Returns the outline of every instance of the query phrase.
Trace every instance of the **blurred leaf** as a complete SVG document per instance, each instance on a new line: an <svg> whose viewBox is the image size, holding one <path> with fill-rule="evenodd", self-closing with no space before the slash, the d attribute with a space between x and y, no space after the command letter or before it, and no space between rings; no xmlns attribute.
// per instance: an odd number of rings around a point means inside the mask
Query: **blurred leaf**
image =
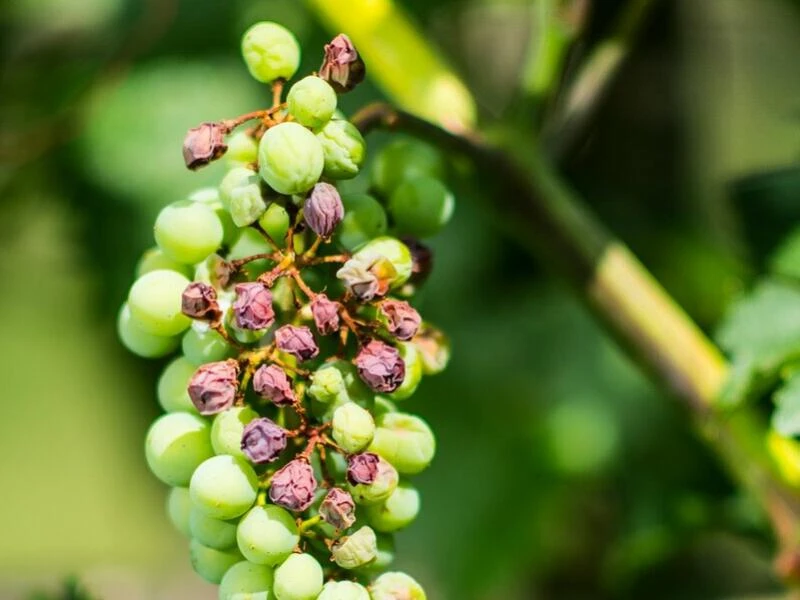
<svg viewBox="0 0 800 600"><path fill-rule="evenodd" d="M129 74L124 80L110 84L96 94L86 116L87 127L81 143L89 172L100 184L126 199L143 205L148 214L152 214L165 204L178 200L196 188L217 184L224 172L224 160L196 172L190 172L185 167L180 152L186 131L202 122L232 117L268 104L266 91L260 100L256 87L241 64L217 64L205 62L172 61L144 66Z"/></svg>
<svg viewBox="0 0 800 600"><path fill-rule="evenodd" d="M776 407L772 417L772 427L782 435L787 437L800 435L800 374L795 373L785 384L783 387L774 394L774 400Z"/></svg>
<svg viewBox="0 0 800 600"><path fill-rule="evenodd" d="M772 256L769 262L769 267L771 271L777 275L783 276L795 279L800 279L800 228L796 228L782 243Z"/></svg>
<svg viewBox="0 0 800 600"><path fill-rule="evenodd" d="M772 280L765 280L760 283L748 294L735 303L721 325L716 336L719 343L731 356L734 374L723 395L722 402L730 406L735 405L762 391L775 382L780 369L791 360L800 357L800 287Z"/></svg>

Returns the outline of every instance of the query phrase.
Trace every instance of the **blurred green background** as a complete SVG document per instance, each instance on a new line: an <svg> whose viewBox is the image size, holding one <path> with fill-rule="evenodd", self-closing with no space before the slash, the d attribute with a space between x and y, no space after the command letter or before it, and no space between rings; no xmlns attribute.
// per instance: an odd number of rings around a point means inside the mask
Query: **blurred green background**
<svg viewBox="0 0 800 600"><path fill-rule="evenodd" d="M36 591L56 597L67 575L77 575L99 599L214 599L214 589L190 573L184 541L168 525L163 509L165 489L147 472L142 450L145 429L158 411L153 389L161 365L133 358L115 340L115 311L124 297L140 252L152 244L151 222L160 207L220 178L219 165L194 174L183 169L179 146L186 128L263 106L269 93L249 78L238 56L239 36L250 23L269 18L294 30L305 50L303 71L317 68L328 32L310 5L299 0L13 0L0 8L0 324L0 395L0 599L28 598ZM501 212L504 200L474 174L455 167L452 183L459 199L453 223L434 243L437 267L424 292L424 314L452 335L454 352L449 371L426 382L407 407L432 422L440 448L435 465L419 479L425 505L417 522L399 537L398 565L419 577L434 600L653 598L686 599L779 597L770 569L771 541L756 506L738 492L692 433L683 413L635 369L572 296L487 217L492 206ZM790 0L663 0L654 4L634 49L591 125L563 163L565 174L613 231L622 237L706 331L712 328L800 212L800 2ZM483 124L522 136L530 122L520 81L539 34L537 0L403 0L401 6L474 92ZM566 79L611 29L628 1L589 0L591 15L567 62ZM386 94L370 82L342 101L346 113ZM411 71L380 73L383 83L411 77ZM377 148L387 137L375 134L369 144Z"/></svg>

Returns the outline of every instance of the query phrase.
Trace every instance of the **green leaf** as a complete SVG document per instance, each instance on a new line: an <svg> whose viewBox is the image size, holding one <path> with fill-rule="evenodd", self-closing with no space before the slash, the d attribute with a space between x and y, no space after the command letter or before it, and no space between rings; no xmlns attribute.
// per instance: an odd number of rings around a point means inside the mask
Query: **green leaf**
<svg viewBox="0 0 800 600"><path fill-rule="evenodd" d="M791 377L780 390L775 393L773 399L776 404L776 408L772 416L772 427L780 434L787 437L800 435L800 373L795 373Z"/></svg>
<svg viewBox="0 0 800 600"><path fill-rule="evenodd" d="M778 275L795 279L800 279L800 228L796 228L781 244L771 258L769 266L771 271Z"/></svg>
<svg viewBox="0 0 800 600"><path fill-rule="evenodd" d="M800 356L800 286L766 279L735 304L723 322L716 336L721 347L731 355L733 366L733 374L721 399L721 403L729 406L738 404L767 390L776 383L780 369L785 365Z"/></svg>

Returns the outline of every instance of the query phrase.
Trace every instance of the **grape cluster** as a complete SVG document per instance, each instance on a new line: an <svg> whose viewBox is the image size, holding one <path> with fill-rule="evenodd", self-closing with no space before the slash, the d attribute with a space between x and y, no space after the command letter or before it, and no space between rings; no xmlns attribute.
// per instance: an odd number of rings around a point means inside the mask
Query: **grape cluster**
<svg viewBox="0 0 800 600"><path fill-rule="evenodd" d="M418 240L437 233L452 215L453 197L440 180L444 174L443 160L432 148L402 139L389 144L374 160L367 193L340 194L337 183L358 176L366 160L366 144L358 129L337 111L337 99L364 79L365 67L348 37L340 35L327 45L321 70L294 83L283 100L284 84L297 70L301 52L293 35L278 24L262 22L245 32L241 52L254 78L272 85L273 101L271 108L190 129L182 147L186 166L193 170L225 156L230 166L217 189L203 189L163 209L155 221L155 247L145 253L117 323L123 344L139 356L155 358L181 351L164 369L156 391L165 413L152 424L145 441L146 460L154 475L171 487L166 508L175 527L189 538L191 565L205 579L218 585L222 600L421 600L426 594L411 576L387 570L394 558L393 533L411 524L419 511L421 498L409 478L427 468L435 454L435 436L423 420L396 407L414 393L423 376L440 372L450 358L446 336L422 319L410 301L431 270L432 252Z"/></svg>

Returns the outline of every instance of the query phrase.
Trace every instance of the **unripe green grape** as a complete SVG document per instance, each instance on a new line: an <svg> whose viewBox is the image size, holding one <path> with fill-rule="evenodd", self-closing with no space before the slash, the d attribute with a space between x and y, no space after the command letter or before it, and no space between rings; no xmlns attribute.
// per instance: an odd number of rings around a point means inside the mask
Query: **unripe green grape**
<svg viewBox="0 0 800 600"><path fill-rule="evenodd" d="M300 80L290 88L287 97L288 112L302 125L314 129L320 128L330 120L336 109L337 103L337 94L328 83L319 77L311 75Z"/></svg>
<svg viewBox="0 0 800 600"><path fill-rule="evenodd" d="M355 366L345 360L335 360L324 364L312 374L308 391L313 398L325 404L331 404L335 407L348 402L356 402L362 405L370 402L373 395L359 377Z"/></svg>
<svg viewBox="0 0 800 600"><path fill-rule="evenodd" d="M416 347L411 342L401 342L396 345L405 365L406 370L404 379L399 388L387 396L393 401L401 401L406 399L413 395L422 379L423 371L422 362L420 354Z"/></svg>
<svg viewBox="0 0 800 600"><path fill-rule="evenodd" d="M370 600L369 594L366 588L357 583L349 581L329 581L324 586L322 592L317 598L317 600Z"/></svg>
<svg viewBox="0 0 800 600"><path fill-rule="evenodd" d="M248 406L234 406L216 415L213 421L211 429L211 443L215 453L219 455L226 454L244 458L241 448L242 436L245 426L253 420L259 417L258 413Z"/></svg>
<svg viewBox="0 0 800 600"><path fill-rule="evenodd" d="M189 279L178 273L168 270L157 270L147 273L135 281L130 290L127 303L130 310L130 316L142 330L148 333L167 337L179 334L190 326L190 319L181 312L181 300L183 291L190 282Z"/></svg>
<svg viewBox="0 0 800 600"><path fill-rule="evenodd" d="M382 205L370 195L361 193L343 194L341 198L345 211L344 216L335 233L337 242L348 251L353 251L372 239L385 234L387 230L387 218L386 213Z"/></svg>
<svg viewBox="0 0 800 600"><path fill-rule="evenodd" d="M168 494L167 499L166 506L168 518L177 531L187 537L191 537L189 519L190 521L191 503L188 488L182 487L173 487Z"/></svg>
<svg viewBox="0 0 800 600"><path fill-rule="evenodd" d="M257 161L257 152L258 144L256 140L245 131L239 131L228 138L227 143L228 148L225 154L225 157L231 167L245 166L249 166Z"/></svg>
<svg viewBox="0 0 800 600"><path fill-rule="evenodd" d="M193 505L209 516L224 520L235 519L249 510L256 500L258 485L258 479L252 467L243 458L227 455L219 455L208 459L198 466L191 478L189 486Z"/></svg>
<svg viewBox="0 0 800 600"><path fill-rule="evenodd" d="M171 270L179 273L187 277L191 277L193 270L191 266L168 257L159 247L153 247L144 252L137 265L136 270L136 277L140 277L149 272L157 270Z"/></svg>
<svg viewBox="0 0 800 600"><path fill-rule="evenodd" d="M277 203L273 202L267 206L265 211L260 217L258 222L261 227L272 239L280 247L284 247L284 241L290 225L290 216L284 207Z"/></svg>
<svg viewBox="0 0 800 600"><path fill-rule="evenodd" d="M264 21L257 23L249 28L243 36L241 47L242 54L248 69L252 76L257 80L264 83L269 83L278 79L291 79L299 66L300 58L300 46L292 33L277 23Z"/></svg>
<svg viewBox="0 0 800 600"><path fill-rule="evenodd" d="M378 257L388 260L394 270L395 274L390 283L392 288L398 287L405 283L411 275L413 264L412 256L408 247L397 239L389 236L382 236L372 240L362 247L353 255L353 259L361 260L368 262Z"/></svg>
<svg viewBox="0 0 800 600"><path fill-rule="evenodd" d="M117 331L122 344L133 353L144 358L157 358L165 356L173 352L180 343L180 338L175 336L166 336L156 335L145 331L131 315L128 304L124 303L119 311L117 322Z"/></svg>
<svg viewBox="0 0 800 600"><path fill-rule="evenodd" d="M279 193L289 195L302 193L312 188L322 174L325 162L322 145L316 136L303 126L293 122L285 122L272 127L265 132L259 144L259 167L261 176L267 184Z"/></svg>
<svg viewBox="0 0 800 600"><path fill-rule="evenodd" d="M421 418L408 414L395 412L382 415L377 421L377 428L372 442L368 450L377 454L392 464L402 475L413 475L419 473L427 467L433 459L436 447L434 435L429 426Z"/></svg>
<svg viewBox="0 0 800 600"><path fill-rule="evenodd" d="M199 262L217 250L222 243L224 231L220 220L211 208L204 204L190 201L183 201L174 203L163 208L156 219L154 231L156 243L167 256L182 263L193 264Z"/></svg>
<svg viewBox="0 0 800 600"><path fill-rule="evenodd" d="M332 435L337 444L348 453L356 453L367 447L372 440L375 430L375 424L371 413L353 402L348 402L338 407L333 413L332 424Z"/></svg>
<svg viewBox="0 0 800 600"><path fill-rule="evenodd" d="M263 506L257 506L251 509L241 520L236 533L238 546L243 555L252 563L273 566L280 564L290 556L300 540L297 525L293 516L288 511L278 506L270 504Z"/></svg>
<svg viewBox="0 0 800 600"><path fill-rule="evenodd" d="M233 221L237 227L245 227L255 222L259 219L266 209L266 203L262 197L260 187L258 183L255 182L235 187L231 192L230 199L230 211Z"/></svg>
<svg viewBox="0 0 800 600"><path fill-rule="evenodd" d="M389 498L384 503L366 507L366 517L368 522L376 531L390 533L408 526L416 517L420 509L420 496L417 490L408 482L401 482Z"/></svg>
<svg viewBox="0 0 800 600"><path fill-rule="evenodd" d="M185 412L198 413L188 394L187 389L189 381L196 370L196 366L181 356L169 363L163 371L158 381L157 388L157 397L160 405L167 412Z"/></svg>
<svg viewBox="0 0 800 600"><path fill-rule="evenodd" d="M358 129L351 122L344 120L331 120L316 134L324 154L324 168L323 173L325 177L338 180L345 179L352 179L358 174L366 156L366 143Z"/></svg>
<svg viewBox="0 0 800 600"><path fill-rule="evenodd" d="M146 460L152 472L163 482L173 486L185 487L189 482L195 469L204 461L213 455L209 436L210 428L206 420L197 415L181 412L162 415L152 424L146 435L145 446Z"/></svg>
<svg viewBox="0 0 800 600"><path fill-rule="evenodd" d="M378 418L387 413L393 412L397 412L398 410L397 406L394 402L383 396L375 396L375 403L373 411L374 418Z"/></svg>
<svg viewBox="0 0 800 600"><path fill-rule="evenodd" d="M377 556L375 561L366 567L367 571L381 572L385 570L394 562L396 551L394 536L390 534L377 534Z"/></svg>
<svg viewBox="0 0 800 600"><path fill-rule="evenodd" d="M384 146L374 159L371 172L373 186L388 198L403 181L420 177L444 178L445 172L445 165L441 155L437 150L427 144L413 140L396 140Z"/></svg>
<svg viewBox="0 0 800 600"><path fill-rule="evenodd" d="M232 566L223 577L219 587L219 600L273 600L272 590L273 584L273 569L263 565L256 565L248 561L242 561Z"/></svg>
<svg viewBox="0 0 800 600"><path fill-rule="evenodd" d="M396 488L399 482L399 475L397 469L390 463L381 457L381 461L378 477L370 484L353 484L348 482L348 488L354 500L357 504L366 506L381 503L388 499Z"/></svg>
<svg viewBox="0 0 800 600"><path fill-rule="evenodd" d="M405 180L396 188L389 199L388 208L393 217L395 229L399 234L422 238L433 236L439 232L451 218L455 204L453 194L437 179L423 176Z"/></svg>
<svg viewBox="0 0 800 600"><path fill-rule="evenodd" d="M223 244L230 246L237 238L239 234L239 228L236 226L226 205L223 201L218 187L205 187L197 190L191 193L188 198L190 201L202 204L214 211L223 227Z"/></svg>
<svg viewBox="0 0 800 600"><path fill-rule="evenodd" d="M230 210L233 191L241 186L245 186L249 184L258 183L259 181L258 173L250 167L242 166L235 166L227 171L220 183L219 188L219 197L224 207Z"/></svg>
<svg viewBox="0 0 800 600"><path fill-rule="evenodd" d="M220 361L232 357L235 353L235 349L229 345L219 333L211 329L203 331L198 328L190 327L183 337L181 343L182 351L186 360L196 367L206 363Z"/></svg>
<svg viewBox="0 0 800 600"><path fill-rule="evenodd" d="M189 518L189 526L192 537L202 544L210 548L218 550L226 550L236 546L236 535L237 523L213 518L206 515L195 507L192 507Z"/></svg>
<svg viewBox="0 0 800 600"><path fill-rule="evenodd" d="M190 561L193 568L201 577L210 583L216 584L220 583L225 573L234 565L241 561L243 558L237 549L229 550L218 550L205 546L195 539L191 539L189 547Z"/></svg>
<svg viewBox="0 0 800 600"><path fill-rule="evenodd" d="M426 600L426 595L422 587L412 577L400 572L387 572L377 578L370 587L371 600Z"/></svg>
<svg viewBox="0 0 800 600"><path fill-rule="evenodd" d="M371 563L376 559L377 553L377 540L375 532L368 526L362 526L352 534L339 539L333 546L331 554L333 559L339 567L346 569L355 569L363 567Z"/></svg>
<svg viewBox="0 0 800 600"><path fill-rule="evenodd" d="M277 600L315 600L322 590L323 586L323 571L318 561L312 555L305 554L291 554L274 572L274 592Z"/></svg>

